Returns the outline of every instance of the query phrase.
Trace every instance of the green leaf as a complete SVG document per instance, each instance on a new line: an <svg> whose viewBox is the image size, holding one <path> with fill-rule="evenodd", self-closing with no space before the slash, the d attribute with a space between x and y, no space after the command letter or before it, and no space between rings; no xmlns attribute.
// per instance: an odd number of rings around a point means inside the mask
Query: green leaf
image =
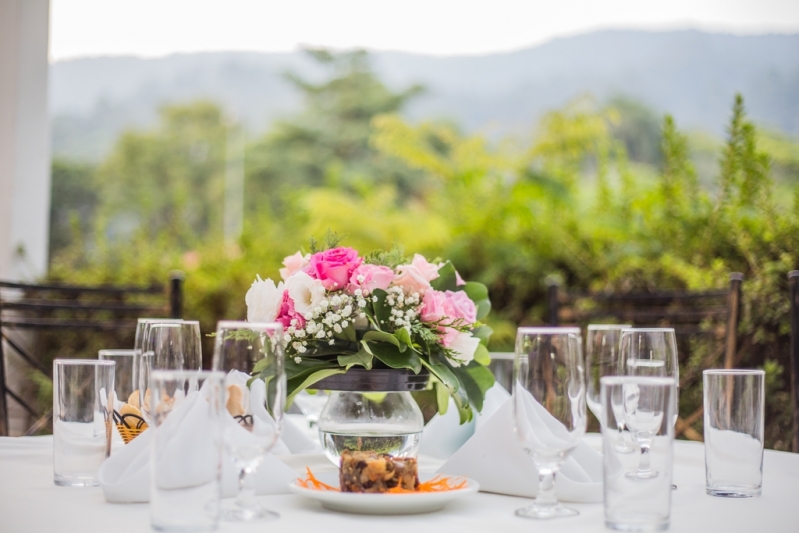
<svg viewBox="0 0 799 533"><path fill-rule="evenodd" d="M338 334L334 334L335 337L354 343L357 342L356 332L354 327L351 323L347 328L343 328L342 332Z"/></svg>
<svg viewBox="0 0 799 533"><path fill-rule="evenodd" d="M389 320L391 316L391 307L386 302L387 294L384 290L378 289L372 290L372 292L368 301L372 303L369 307L373 309L374 318L373 323L378 330L387 330L390 324ZM376 302L371 301L374 297L378 298Z"/></svg>
<svg viewBox="0 0 799 533"><path fill-rule="evenodd" d="M483 283L469 281L463 288L463 289L472 301L474 302L477 309L477 320L480 320L486 316L491 311L491 304L488 293L487 287Z"/></svg>
<svg viewBox="0 0 799 533"><path fill-rule="evenodd" d="M259 373L266 368L270 361L268 358L265 357L258 361L257 361L253 367L252 374L254 375Z"/></svg>
<svg viewBox="0 0 799 533"><path fill-rule="evenodd" d="M362 366L368 370L372 370L373 355L365 350L362 350L354 354L348 355L342 355L337 357L338 364L348 370L353 366L358 365Z"/></svg>
<svg viewBox="0 0 799 533"><path fill-rule="evenodd" d="M493 334L493 329L486 325L482 325L473 329L471 332L473 336L478 338L481 340L481 344L487 346L491 335Z"/></svg>
<svg viewBox="0 0 799 533"><path fill-rule="evenodd" d="M450 394L448 389L444 384L439 382L435 384L436 399L438 407L438 413L441 415L445 415L448 409Z"/></svg>
<svg viewBox="0 0 799 533"><path fill-rule="evenodd" d="M293 387L289 385L290 394L287 398L287 406L290 405L296 395L297 394L309 386L329 376L346 373L344 369L327 369L318 371L313 373L298 384Z"/></svg>
<svg viewBox="0 0 799 533"><path fill-rule="evenodd" d="M336 362L328 359L319 359L307 357L302 357L301 362L297 364L292 356L285 359L285 371L287 379L291 380L300 376L304 376L309 375L313 372L327 368L333 368L336 364Z"/></svg>
<svg viewBox="0 0 799 533"><path fill-rule="evenodd" d="M439 277L431 281L431 285L435 290L442 291L450 290L454 292L458 288L457 283L456 270L450 261L447 261L438 271Z"/></svg>
<svg viewBox="0 0 799 533"><path fill-rule="evenodd" d="M485 367L474 362L465 367L458 367L453 370L458 377L463 386L469 401L478 411L482 411L484 397L486 392L494 383L494 377L490 370Z"/></svg>
<svg viewBox="0 0 799 533"><path fill-rule="evenodd" d="M438 361L431 357L429 362L421 359L422 364L429 369L431 373L450 389L452 394L456 392L460 386L457 376L452 371L447 365Z"/></svg>
<svg viewBox="0 0 799 533"><path fill-rule="evenodd" d="M407 327L403 327L394 332L394 337L400 342L399 347L401 352L405 351L406 347L413 347L411 336L409 331Z"/></svg>
<svg viewBox="0 0 799 533"><path fill-rule="evenodd" d="M361 341L365 345L367 345L372 354L379 360L391 368L405 368L413 370L417 374L421 371L422 365L422 360L414 351L406 350L405 353L400 352L399 348L392 344Z"/></svg>
<svg viewBox="0 0 799 533"><path fill-rule="evenodd" d="M481 343L478 345L474 355L474 361L479 364L485 366L489 365L491 361L491 358L488 350L485 345Z"/></svg>
<svg viewBox="0 0 799 533"><path fill-rule="evenodd" d="M466 395L461 389L455 394L452 397L458 410L460 422L461 425L473 419L473 412Z"/></svg>
<svg viewBox="0 0 799 533"><path fill-rule="evenodd" d="M364 341L381 342L386 342L392 344L398 348L400 348L400 342L395 335L382 331L369 331L364 334L363 339Z"/></svg>

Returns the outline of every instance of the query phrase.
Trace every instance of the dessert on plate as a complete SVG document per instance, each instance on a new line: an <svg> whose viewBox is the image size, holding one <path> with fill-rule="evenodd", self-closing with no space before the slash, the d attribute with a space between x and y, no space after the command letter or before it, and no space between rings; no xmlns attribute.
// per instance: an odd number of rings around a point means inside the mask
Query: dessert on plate
<svg viewBox="0 0 799 533"><path fill-rule="evenodd" d="M384 493L397 488L412 491L417 490L419 486L417 459L409 458L394 457L369 451L354 451L344 450L341 455L340 476L340 492L375 493Z"/></svg>

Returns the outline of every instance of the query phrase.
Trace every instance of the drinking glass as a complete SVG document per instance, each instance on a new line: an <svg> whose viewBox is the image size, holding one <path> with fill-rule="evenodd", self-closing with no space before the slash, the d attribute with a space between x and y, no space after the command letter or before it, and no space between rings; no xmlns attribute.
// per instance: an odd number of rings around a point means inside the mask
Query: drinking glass
<svg viewBox="0 0 799 533"><path fill-rule="evenodd" d="M55 484L65 486L98 486L97 474L100 465L110 454L111 444L114 382L114 361L67 359L56 359L53 363L53 463Z"/></svg>
<svg viewBox="0 0 799 533"><path fill-rule="evenodd" d="M668 529L670 520L674 427L671 421L675 404L676 380L671 378L614 376L601 378L601 389L603 449L603 469L605 524L610 529L626 531L658 531ZM641 475L641 463L636 456L619 452L616 446L617 426L622 423L639 435L646 435L647 443L644 466L654 475ZM616 407L621 402L621 411Z"/></svg>
<svg viewBox="0 0 799 533"><path fill-rule="evenodd" d="M135 406L139 407L140 397L143 397L145 390L141 390L141 383L142 375L145 369L143 367L149 363L149 359L145 360L143 356L145 340L151 324L170 323L180 323L182 319L162 318L138 318L134 341L134 351L138 359L138 366L136 370L136 374L135 389L140 392L139 397L135 398ZM149 371L149 365L146 370Z"/></svg>
<svg viewBox="0 0 799 533"><path fill-rule="evenodd" d="M585 432L587 419L585 396L586 387L581 350L582 342L579 328L525 328L518 328L516 343L513 386L513 401L516 432L524 449L531 457L539 473L539 484L536 500L532 505L515 511L518 516L541 519L578 515L577 511L563 507L558 501L555 492L555 476L562 463L578 444Z"/></svg>
<svg viewBox="0 0 799 533"><path fill-rule="evenodd" d="M675 403L672 410L671 422L672 426L676 423L678 415L679 371L678 356L675 332L673 328L630 328L622 331L620 342L619 375L639 377L666 377L675 379L678 388L672 398ZM629 472L629 475L644 478L658 475L648 465L648 450L651 444L651 438L649 433L645 431L637 431L632 427L627 425L637 441L641 452L638 472ZM618 401L612 403L618 409L620 405Z"/></svg>
<svg viewBox="0 0 799 533"><path fill-rule="evenodd" d="M706 493L715 496L744 498L760 496L762 488L762 476L764 441L765 372L761 370L705 370L703 374L704 394L704 429L706 472Z"/></svg>
<svg viewBox="0 0 799 533"><path fill-rule="evenodd" d="M223 450L222 436L223 383L224 373L196 371L154 371L151 375L150 383L152 394L152 438L150 446L150 519L152 528L159 531L210 531L218 527L221 492L221 478Z"/></svg>
<svg viewBox="0 0 799 533"><path fill-rule="evenodd" d="M587 327L585 366L587 381L587 394L586 398L588 406L598 420L602 420L602 405L600 401L600 378L619 374L619 350L621 333L623 329L630 329L631 325L602 325L592 324ZM615 417L620 421L618 425L618 439L616 445L616 451L620 453L631 453L636 450L624 441L624 427L623 418Z"/></svg>
<svg viewBox="0 0 799 533"><path fill-rule="evenodd" d="M143 349L140 360L139 383L139 401L141 411L147 416L150 410L149 401L150 397L149 384L151 370L200 370L202 363L200 330L198 321L185 321L184 320L160 323L151 322L147 324L144 329Z"/></svg>
<svg viewBox="0 0 799 533"><path fill-rule="evenodd" d="M255 501L254 473L265 456L277 442L281 432L286 396L286 380L284 366L283 327L278 323L259 323L220 321L217 326L213 359L213 370L225 371L225 404L228 412L238 423L226 424L224 432L225 447L239 470L239 491L235 504L222 510L223 519L231 521L250 521L277 518L277 513L266 509Z"/></svg>
<svg viewBox="0 0 799 533"><path fill-rule="evenodd" d="M135 350L124 349L114 350L107 349L98 351L98 359L112 361L116 362L114 388L116 395L116 400L125 403L133 392L138 389L138 376L139 356Z"/></svg>

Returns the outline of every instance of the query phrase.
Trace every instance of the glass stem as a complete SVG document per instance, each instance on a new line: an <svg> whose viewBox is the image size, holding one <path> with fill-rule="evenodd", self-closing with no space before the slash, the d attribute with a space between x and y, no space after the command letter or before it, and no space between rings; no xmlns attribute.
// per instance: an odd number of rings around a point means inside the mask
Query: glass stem
<svg viewBox="0 0 799 533"><path fill-rule="evenodd" d="M641 451L641 455L638 470L639 473L643 472L647 472L651 471L650 456L649 452L651 447L651 441L644 439L640 439L639 443Z"/></svg>
<svg viewBox="0 0 799 533"><path fill-rule="evenodd" d="M249 479L249 475L252 471L248 466L239 470L239 489L236 501L236 505L242 507L247 507L247 508L255 506L255 489L248 483Z"/></svg>
<svg viewBox="0 0 799 533"><path fill-rule="evenodd" d="M555 491L555 481L556 469L549 467L541 467L539 470L539 486L537 496L535 500L535 505L549 507L556 506L558 503Z"/></svg>
<svg viewBox="0 0 799 533"><path fill-rule="evenodd" d="M617 441L618 445L623 446L624 444L624 438L623 434L624 428L624 423L620 421L618 421L618 439Z"/></svg>

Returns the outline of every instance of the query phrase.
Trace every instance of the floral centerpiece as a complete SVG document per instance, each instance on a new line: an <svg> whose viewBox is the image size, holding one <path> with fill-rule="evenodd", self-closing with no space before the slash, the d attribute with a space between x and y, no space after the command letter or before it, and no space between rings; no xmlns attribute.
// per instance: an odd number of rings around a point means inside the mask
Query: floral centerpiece
<svg viewBox="0 0 799 533"><path fill-rule="evenodd" d="M417 374L426 370L430 376L428 389L434 392L439 413L445 413L451 396L458 409L462 423L473 418L472 407L481 411L485 393L494 383L493 375L486 367L490 360L486 344L492 330L480 322L490 310L487 288L481 283L464 281L450 262L430 262L418 253L408 260L399 249L374 252L363 257L353 248L337 246L334 238L327 249L317 251L313 240L311 253L298 252L284 259L280 282L257 277L246 295L248 322L279 322L283 323L289 400L299 392L325 378L346 372L353 367L407 369Z"/></svg>

